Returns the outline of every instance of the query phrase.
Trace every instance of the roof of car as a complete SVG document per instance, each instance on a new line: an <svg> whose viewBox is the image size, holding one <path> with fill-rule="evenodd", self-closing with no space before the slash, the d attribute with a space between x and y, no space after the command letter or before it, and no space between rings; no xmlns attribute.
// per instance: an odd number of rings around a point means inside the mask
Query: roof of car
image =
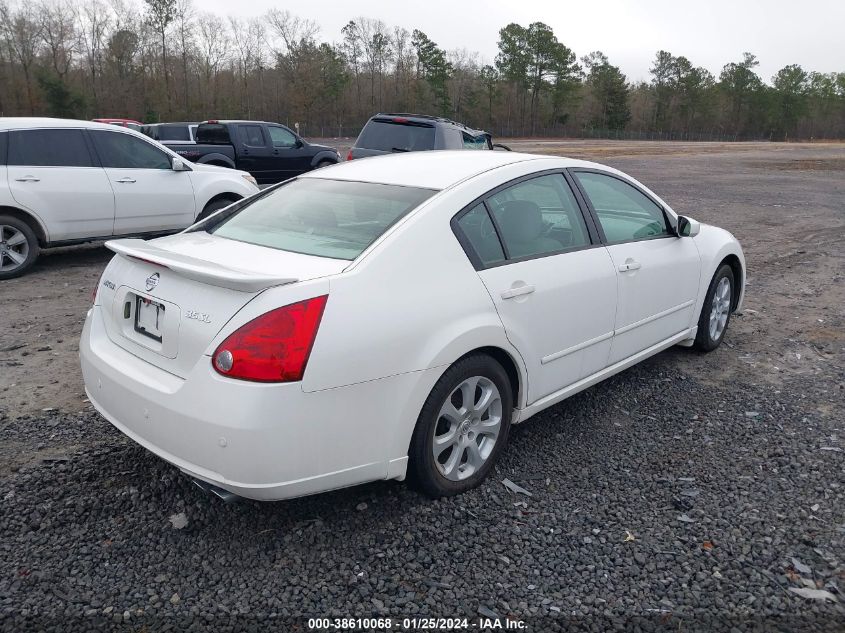
<svg viewBox="0 0 845 633"><path fill-rule="evenodd" d="M473 128L461 122L454 121L445 117L411 113L394 113L379 113L370 117L370 120L377 119L396 119L435 124L439 124L449 126L454 126L469 131L477 133L483 133L483 130Z"/></svg>
<svg viewBox="0 0 845 633"><path fill-rule="evenodd" d="M549 163L548 168L559 168L592 165L583 161L572 159L502 151L435 150L390 154L346 161L337 165L307 173L302 177L310 177L356 181L435 189L444 189L464 180L495 168L524 161L543 161Z"/></svg>
<svg viewBox="0 0 845 633"><path fill-rule="evenodd" d="M107 123L81 120L50 118L44 117L0 117L0 130L15 129L38 128L65 128L69 127L76 128L103 129L109 129L114 130L116 127Z"/></svg>

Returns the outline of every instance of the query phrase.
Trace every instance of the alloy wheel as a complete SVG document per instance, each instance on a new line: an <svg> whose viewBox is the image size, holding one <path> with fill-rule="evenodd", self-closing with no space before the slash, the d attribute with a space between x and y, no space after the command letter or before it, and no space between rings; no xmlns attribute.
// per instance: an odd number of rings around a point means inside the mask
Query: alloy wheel
<svg viewBox="0 0 845 633"><path fill-rule="evenodd" d="M730 313L731 299L731 282L727 277L723 277L719 282L714 292L711 304L711 311L709 319L709 333L712 341L717 341L722 336Z"/></svg>
<svg viewBox="0 0 845 633"><path fill-rule="evenodd" d="M479 471L490 456L498 439L502 424L502 400L500 392L493 381L483 376L473 376L462 381L450 394L441 407L433 433L432 450L435 463L441 475L451 481L462 481Z"/></svg>
<svg viewBox="0 0 845 633"><path fill-rule="evenodd" d="M29 255L29 243L24 233L12 226L0 224L0 271L6 272L10 272L17 269L25 263Z"/></svg>

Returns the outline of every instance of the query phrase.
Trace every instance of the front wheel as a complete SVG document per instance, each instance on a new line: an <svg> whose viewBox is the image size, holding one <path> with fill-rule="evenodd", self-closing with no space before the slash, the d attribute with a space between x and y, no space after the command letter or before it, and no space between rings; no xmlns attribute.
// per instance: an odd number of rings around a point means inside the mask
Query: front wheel
<svg viewBox="0 0 845 633"><path fill-rule="evenodd" d="M329 160L321 160L316 164L315 169L319 169L337 164L333 161Z"/></svg>
<svg viewBox="0 0 845 633"><path fill-rule="evenodd" d="M733 295L735 280L732 268L725 263L717 271L710 283L700 316L694 347L700 351L708 352L717 348L721 343L727 330L731 315Z"/></svg>
<svg viewBox="0 0 845 633"><path fill-rule="evenodd" d="M214 213L236 202L235 200L228 198L221 198L213 201L207 204L196 220L196 223L207 218Z"/></svg>
<svg viewBox="0 0 845 633"><path fill-rule="evenodd" d="M412 439L409 454L409 478L413 486L432 497L450 496L462 493L480 484L490 472L507 441L513 405L513 398L508 377L501 365L487 355L473 355L460 360L448 369L436 384L422 408Z"/></svg>
<svg viewBox="0 0 845 633"><path fill-rule="evenodd" d="M0 279L8 279L22 275L33 265L38 256L40 250L37 237L31 227L25 222L13 216L0 215Z"/></svg>

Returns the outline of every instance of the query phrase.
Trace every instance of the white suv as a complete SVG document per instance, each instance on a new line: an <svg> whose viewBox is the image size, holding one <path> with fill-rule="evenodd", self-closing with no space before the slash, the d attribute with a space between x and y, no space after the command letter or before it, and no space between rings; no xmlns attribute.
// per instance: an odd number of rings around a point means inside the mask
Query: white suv
<svg viewBox="0 0 845 633"><path fill-rule="evenodd" d="M245 172L201 164L188 164L176 154L140 133L124 128L91 122L42 118L0 118L0 280L21 275L33 264L42 248L76 243L117 236L159 234L184 229L200 218L258 191L255 180Z"/></svg>

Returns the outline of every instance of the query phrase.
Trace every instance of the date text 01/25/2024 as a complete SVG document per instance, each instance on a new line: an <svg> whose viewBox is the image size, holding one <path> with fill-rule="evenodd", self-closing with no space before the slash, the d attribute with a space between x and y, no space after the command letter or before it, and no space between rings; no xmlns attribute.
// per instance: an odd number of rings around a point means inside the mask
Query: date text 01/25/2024
<svg viewBox="0 0 845 633"><path fill-rule="evenodd" d="M476 619L464 618L410 617L399 619L387 617L368 617L366 618L310 618L307 623L309 630L326 631L365 630L375 630L392 631L396 630L417 631L478 630L482 631L495 630L504 630L527 631L525 621L493 617L481 617Z"/></svg>

